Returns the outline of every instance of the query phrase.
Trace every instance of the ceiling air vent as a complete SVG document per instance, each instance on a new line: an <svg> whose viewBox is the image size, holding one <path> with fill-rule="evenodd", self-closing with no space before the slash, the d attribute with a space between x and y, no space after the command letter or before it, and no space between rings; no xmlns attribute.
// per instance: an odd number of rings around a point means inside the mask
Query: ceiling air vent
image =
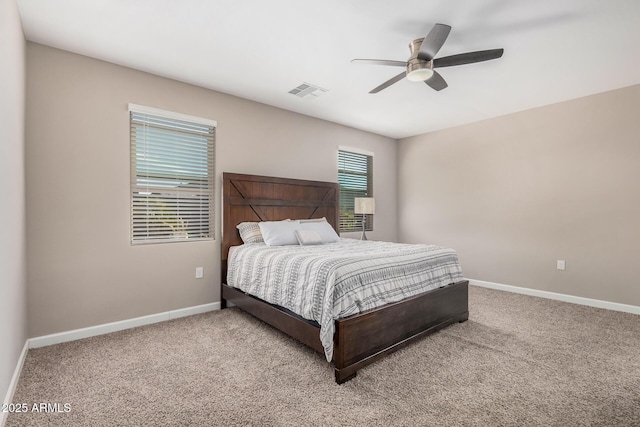
<svg viewBox="0 0 640 427"><path fill-rule="evenodd" d="M302 83L302 84L291 90L288 93L295 95L302 98L315 98L327 92L328 90L319 87L308 83Z"/></svg>

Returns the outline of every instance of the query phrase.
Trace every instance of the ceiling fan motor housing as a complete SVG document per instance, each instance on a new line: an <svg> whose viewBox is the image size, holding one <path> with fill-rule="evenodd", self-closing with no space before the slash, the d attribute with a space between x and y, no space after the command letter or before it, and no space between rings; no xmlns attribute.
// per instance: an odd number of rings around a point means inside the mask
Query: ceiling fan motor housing
<svg viewBox="0 0 640 427"><path fill-rule="evenodd" d="M407 79L413 81L424 81L430 78L433 74L433 60L427 61L418 59L418 54L424 38L420 38L413 41L409 44L409 48L412 53L407 62L407 72L406 70Z"/></svg>

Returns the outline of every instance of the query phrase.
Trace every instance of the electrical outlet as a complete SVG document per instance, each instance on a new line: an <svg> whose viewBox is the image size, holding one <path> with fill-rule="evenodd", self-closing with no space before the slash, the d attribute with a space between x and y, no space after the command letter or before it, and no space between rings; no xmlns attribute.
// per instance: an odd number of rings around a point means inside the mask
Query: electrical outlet
<svg viewBox="0 0 640 427"><path fill-rule="evenodd" d="M565 270L565 260L557 260L557 269L560 270Z"/></svg>
<svg viewBox="0 0 640 427"><path fill-rule="evenodd" d="M195 278L199 279L203 278L203 267L196 267L195 274Z"/></svg>

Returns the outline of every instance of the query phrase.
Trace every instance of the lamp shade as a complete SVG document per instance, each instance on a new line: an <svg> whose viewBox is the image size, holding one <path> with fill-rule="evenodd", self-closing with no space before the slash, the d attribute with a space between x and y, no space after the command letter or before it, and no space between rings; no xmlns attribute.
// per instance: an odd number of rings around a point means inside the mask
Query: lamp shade
<svg viewBox="0 0 640 427"><path fill-rule="evenodd" d="M375 214L375 202L374 198L354 198L354 214Z"/></svg>

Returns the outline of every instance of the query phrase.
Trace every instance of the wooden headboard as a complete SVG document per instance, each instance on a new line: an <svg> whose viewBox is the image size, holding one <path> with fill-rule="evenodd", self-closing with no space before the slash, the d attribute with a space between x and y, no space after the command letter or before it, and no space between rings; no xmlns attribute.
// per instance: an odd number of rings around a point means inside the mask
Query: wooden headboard
<svg viewBox="0 0 640 427"><path fill-rule="evenodd" d="M249 221L273 221L287 219L304 219L325 217L338 233L339 184L335 183L282 178L230 173L224 172L223 177L222 228L222 246L221 250L222 270L222 283L226 283L226 264L229 248L243 243L236 227L239 223Z"/></svg>

